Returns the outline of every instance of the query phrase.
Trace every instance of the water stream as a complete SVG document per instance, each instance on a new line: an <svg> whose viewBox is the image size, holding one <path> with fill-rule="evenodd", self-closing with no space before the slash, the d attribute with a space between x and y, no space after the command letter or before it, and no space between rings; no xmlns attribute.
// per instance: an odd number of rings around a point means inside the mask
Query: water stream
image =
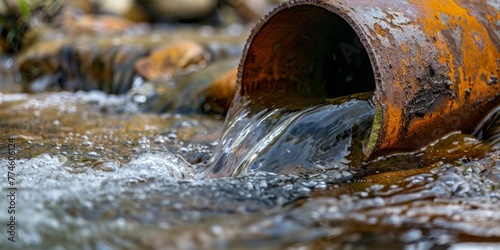
<svg viewBox="0 0 500 250"><path fill-rule="evenodd" d="M487 145L472 136L454 133L415 153L388 159L373 165L364 166L363 175L338 176L338 169L328 172L321 169L301 174L248 171L235 177L215 179L197 179L219 146L217 140L223 132L223 121L205 116L166 114L162 115L141 113L133 102L124 97L95 92L28 94L0 94L0 137L6 140L10 136L16 138L18 150L15 170L17 191L16 204L17 241L13 244L1 234L0 249L262 249L385 248L429 249L440 248L467 249L472 244L480 249L495 248L500 240L500 152L495 144ZM358 112L367 116L356 121L362 129L371 118L369 102L362 98L353 99L345 104L308 102L306 106L293 101L288 110L276 116L291 123L280 135L272 138L276 143L260 152L285 152L290 147L298 153L303 145L310 147L315 144L303 140L316 130L333 136L333 130L320 130L310 127L325 124L315 117L346 117L345 112L359 106ZM353 135L340 148L344 155L338 158L323 158L313 150L304 153L312 157L300 162L315 169L318 164L341 164L362 168L348 161ZM0 200L0 224L5 225L11 221L7 214L8 200ZM273 164L278 157L264 154L254 158ZM337 131L360 131L358 139L363 139L362 130L343 125ZM2 198L7 194L8 182L1 181ZM267 170L279 169L291 160L277 163ZM7 170L3 166L0 171L2 180L7 178ZM296 140L287 141L287 133L293 133ZM1 141L0 152L5 153L6 142ZM337 115L329 114L328 109L340 110ZM1 158L0 164L5 167L8 160ZM295 111L302 115L291 120Z"/></svg>
<svg viewBox="0 0 500 250"><path fill-rule="evenodd" d="M331 175L349 176L349 166L360 166L362 144L366 138L373 122L374 108L370 100L371 92L351 98L341 97L336 99L324 100L313 99L307 100L288 95L278 96L262 96L257 100L245 100L241 106L234 108L232 115L229 119L208 173L210 177L236 176L253 171L265 171L284 174L288 173L299 174L325 172Z"/></svg>

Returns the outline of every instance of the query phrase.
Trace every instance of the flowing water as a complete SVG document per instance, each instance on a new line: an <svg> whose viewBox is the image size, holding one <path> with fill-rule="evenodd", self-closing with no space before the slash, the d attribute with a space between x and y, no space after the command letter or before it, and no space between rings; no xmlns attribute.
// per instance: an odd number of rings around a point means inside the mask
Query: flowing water
<svg viewBox="0 0 500 250"><path fill-rule="evenodd" d="M359 155L355 149L364 137L365 126L373 117L369 100L356 97L345 103L310 102L278 108L279 112L257 108L245 111L253 114L248 120L263 121L260 125L234 121L239 130L223 129L223 121L216 117L168 114L160 115L139 112L136 104L125 97L95 92L28 94L0 94L0 130L1 174L0 225L10 224L8 193L6 151L9 137L15 138L16 144L16 243L9 242L5 233L1 234L0 249L340 249L494 249L500 247L500 152L495 140L484 143L472 136L453 133L412 154L398 155L367 165L359 165L348 155ZM247 172L230 178L198 179L195 175L201 175L213 158L221 157L215 147L232 148L227 152L238 153L228 158L240 162L249 161L238 171ZM314 131L334 138L339 148L325 148L327 152L341 152L341 157L328 158L313 150L301 151L301 147L319 150L327 141L307 141L309 137L319 136ZM248 144L217 144L219 136L238 132ZM298 165L279 156L288 150L302 155ZM492 121L484 133L493 138L496 127ZM296 174L288 166L314 170ZM258 127L259 134L249 136L249 125ZM284 124L266 124L272 115ZM264 144L252 138L259 136L269 139ZM253 155L243 154L242 149L257 152ZM252 163L261 163L252 172ZM278 174L259 170L283 171ZM272 127L280 132L269 131Z"/></svg>
<svg viewBox="0 0 500 250"><path fill-rule="evenodd" d="M344 102L345 97L341 97L334 100L304 100L298 97L288 95L278 96L261 96L259 100L247 100L232 113L214 157L208 175L213 177L230 176L236 176L253 171L264 171L278 173L288 173L301 174L322 172L331 175L350 176L349 165L356 166L360 164L362 143L369 133L374 116L374 107L370 99L371 93L365 93L364 99L352 98Z"/></svg>

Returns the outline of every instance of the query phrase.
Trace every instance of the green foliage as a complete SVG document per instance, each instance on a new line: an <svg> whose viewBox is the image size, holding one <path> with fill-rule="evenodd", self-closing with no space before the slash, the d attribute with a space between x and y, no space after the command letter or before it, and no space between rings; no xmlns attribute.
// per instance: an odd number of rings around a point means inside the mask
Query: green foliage
<svg viewBox="0 0 500 250"><path fill-rule="evenodd" d="M30 18L32 9L28 4L26 0L19 0L19 7L22 17L22 19L26 22L28 22Z"/></svg>

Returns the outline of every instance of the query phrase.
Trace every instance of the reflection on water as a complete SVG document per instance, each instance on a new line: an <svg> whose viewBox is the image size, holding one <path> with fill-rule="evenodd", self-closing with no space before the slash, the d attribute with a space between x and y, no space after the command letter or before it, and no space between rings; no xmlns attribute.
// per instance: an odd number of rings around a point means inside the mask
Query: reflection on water
<svg viewBox="0 0 500 250"><path fill-rule="evenodd" d="M264 96L258 101L248 100L234 111L224 132L209 170L208 176L235 176L252 171L265 171L277 173L316 173L320 171L331 175L350 176L348 166L359 166L361 158L361 152L362 144L367 136L373 122L374 108L370 102L371 93L365 93L363 98L347 98L343 97L332 100L306 100L291 96Z"/></svg>
<svg viewBox="0 0 500 250"><path fill-rule="evenodd" d="M349 157L343 157L345 165L362 169L359 173L346 179L327 171L300 174L279 174L257 171L236 177L216 179L193 179L208 162L222 132L223 122L209 117L143 114L128 99L96 92L80 93L20 94L0 94L0 165L5 167L5 138L15 136L19 148L16 168L18 240L14 245L1 238L0 249L294 249L358 249L362 248L411 249L463 249L468 246L500 248L500 152L495 144L485 144L471 136L454 133L413 154L396 156L365 166L348 163ZM336 106L339 111L346 106L323 104L293 120L287 131L302 140L307 137L298 129L323 124L310 117L328 117L323 111ZM280 146L265 148L278 152L295 141L276 136ZM2 197L6 195L6 168L0 169ZM0 225L8 224L7 212L0 209ZM361 97L348 105L367 107ZM1 198L0 208L8 208L7 200ZM289 110L301 110L305 105L292 105ZM264 160L269 163L278 158L272 155ZM495 126L482 133L491 136ZM371 117L357 121L361 125ZM313 165L313 159L301 163ZM350 128L339 126L339 132ZM276 117L288 116L283 112Z"/></svg>

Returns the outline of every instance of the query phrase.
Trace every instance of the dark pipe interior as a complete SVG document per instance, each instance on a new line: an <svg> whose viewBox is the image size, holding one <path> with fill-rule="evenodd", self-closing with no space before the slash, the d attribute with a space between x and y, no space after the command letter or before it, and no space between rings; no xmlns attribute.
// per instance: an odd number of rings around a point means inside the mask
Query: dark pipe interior
<svg viewBox="0 0 500 250"><path fill-rule="evenodd" d="M254 37L248 51L243 67L241 95L255 96L259 93L270 93L278 91L289 93L296 92L301 96L318 97L335 97L375 90L375 81L368 55L359 38L347 22L337 15L322 8L309 5L303 5L284 9L275 14L260 30Z"/></svg>

